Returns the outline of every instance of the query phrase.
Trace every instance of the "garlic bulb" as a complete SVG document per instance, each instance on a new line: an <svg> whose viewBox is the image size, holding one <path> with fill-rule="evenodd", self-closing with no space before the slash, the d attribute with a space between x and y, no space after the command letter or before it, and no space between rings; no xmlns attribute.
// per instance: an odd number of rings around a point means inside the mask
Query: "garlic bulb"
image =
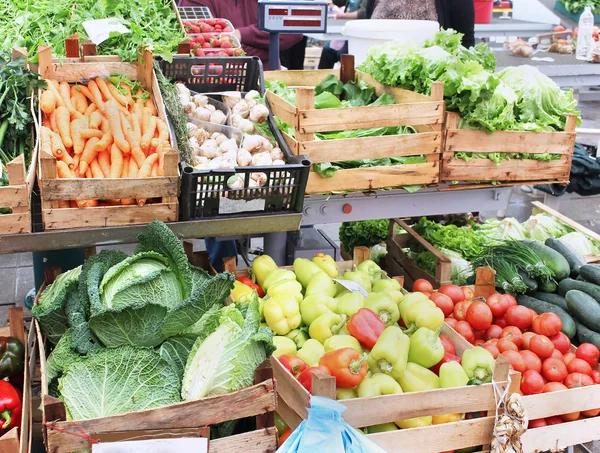
<svg viewBox="0 0 600 453"><path fill-rule="evenodd" d="M208 158L209 159L213 159L219 156L220 154L215 140L209 139L204 142L200 148L200 155L201 155Z"/></svg>
<svg viewBox="0 0 600 453"><path fill-rule="evenodd" d="M242 116L244 118L248 118L250 111L249 107L246 101L244 100L240 100L232 109L232 113L235 114Z"/></svg>
<svg viewBox="0 0 600 453"><path fill-rule="evenodd" d="M250 179L249 182L248 187L251 188L258 188L259 186L258 182L253 179Z"/></svg>
<svg viewBox="0 0 600 453"><path fill-rule="evenodd" d="M282 160L284 159L283 152L278 148L274 148L270 151L270 155L273 160Z"/></svg>
<svg viewBox="0 0 600 453"><path fill-rule="evenodd" d="M285 162L282 160L273 160L272 165L275 166L280 166L285 165Z"/></svg>
<svg viewBox="0 0 600 453"><path fill-rule="evenodd" d="M197 129L198 129L198 126L197 126L193 123L188 122L187 124L187 128L188 134L189 134Z"/></svg>
<svg viewBox="0 0 600 453"><path fill-rule="evenodd" d="M187 104L190 100L191 99L187 96L180 94L178 95L180 103L183 105Z"/></svg>
<svg viewBox="0 0 600 453"><path fill-rule="evenodd" d="M232 116L232 122L233 126L239 129L243 132L247 134L252 134L254 131L254 126L252 122L248 120L243 118L241 115L237 114L233 115Z"/></svg>
<svg viewBox="0 0 600 453"><path fill-rule="evenodd" d="M211 139L215 140L222 135L220 132L213 132L210 137Z"/></svg>
<svg viewBox="0 0 600 453"><path fill-rule="evenodd" d="M216 109L216 107L215 106L211 104L207 104L204 108L208 109L211 113L215 111Z"/></svg>
<svg viewBox="0 0 600 453"><path fill-rule="evenodd" d="M237 174L236 174L227 179L227 184L228 188L234 190L239 189L243 189L244 187L244 179L243 175Z"/></svg>
<svg viewBox="0 0 600 453"><path fill-rule="evenodd" d="M248 166L251 164L252 160L252 155L246 150L242 148L239 148L237 154L237 164L240 166Z"/></svg>
<svg viewBox="0 0 600 453"><path fill-rule="evenodd" d="M236 167L237 163L235 157L231 158L225 158L225 155L223 155L223 159L221 161L220 169L233 169Z"/></svg>
<svg viewBox="0 0 600 453"><path fill-rule="evenodd" d="M250 90L245 96L244 99L247 101L251 100L255 100L260 97L260 93L258 91L254 90Z"/></svg>
<svg viewBox="0 0 600 453"><path fill-rule="evenodd" d="M253 122L262 123L268 118L269 112L268 108L262 104L256 104L250 111L249 116L249 120Z"/></svg>
<svg viewBox="0 0 600 453"><path fill-rule="evenodd" d="M226 153L232 150L237 151L238 147L237 143L234 137L223 142L219 147L221 153Z"/></svg>
<svg viewBox="0 0 600 453"><path fill-rule="evenodd" d="M183 83L179 82L175 85L179 95L187 96L189 98L191 93L190 92L190 91Z"/></svg>
<svg viewBox="0 0 600 453"><path fill-rule="evenodd" d="M190 115L193 114L194 110L195 110L196 106L193 102L187 102L182 104L184 112L186 115Z"/></svg>
<svg viewBox="0 0 600 453"><path fill-rule="evenodd" d="M271 152L274 148L272 143L266 138L262 136L259 137L262 139L262 143L260 151L262 151Z"/></svg>
<svg viewBox="0 0 600 453"><path fill-rule="evenodd" d="M220 147L222 143L223 143L228 140L227 136L223 134L220 134L219 136L215 138L215 142L216 141L218 146Z"/></svg>
<svg viewBox="0 0 600 453"><path fill-rule="evenodd" d="M253 155L252 160L252 166L268 166L272 165L272 160L270 154L267 152L261 152Z"/></svg>
<svg viewBox="0 0 600 453"><path fill-rule="evenodd" d="M208 109L202 107L197 109L194 112L194 118L198 119L202 121L210 121L211 113Z"/></svg>
<svg viewBox="0 0 600 453"><path fill-rule="evenodd" d="M194 156L193 158L193 162L194 166L198 169L208 168L208 165L209 161L206 157L202 156ZM198 167L202 167L203 168L198 168Z"/></svg>
<svg viewBox="0 0 600 453"><path fill-rule="evenodd" d="M224 103L233 109L233 108L241 99L241 93L237 92L226 92L223 96L222 98Z"/></svg>
<svg viewBox="0 0 600 453"><path fill-rule="evenodd" d="M251 153L256 152L262 147L263 143L262 137L257 135L245 135L243 142L242 147Z"/></svg>
<svg viewBox="0 0 600 453"><path fill-rule="evenodd" d="M201 145L207 140L210 138L210 134L204 129L203 128L199 128L191 133L192 137L195 138L199 145Z"/></svg>
<svg viewBox="0 0 600 453"><path fill-rule="evenodd" d="M193 102L199 107L206 107L209 103L209 98L205 95L201 94L197 94L192 97Z"/></svg>
<svg viewBox="0 0 600 453"><path fill-rule="evenodd" d="M211 159L208 164L209 168L212 170L220 169L221 168L222 160L222 156L218 156L218 157Z"/></svg>
<svg viewBox="0 0 600 453"><path fill-rule="evenodd" d="M215 110L215 111L211 113L209 122L213 123L218 124L225 124L226 120L226 115L220 110Z"/></svg>

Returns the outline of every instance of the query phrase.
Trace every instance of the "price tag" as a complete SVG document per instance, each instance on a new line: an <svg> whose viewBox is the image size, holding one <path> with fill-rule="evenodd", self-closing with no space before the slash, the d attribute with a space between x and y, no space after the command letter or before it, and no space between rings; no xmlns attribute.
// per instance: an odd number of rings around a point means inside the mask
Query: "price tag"
<svg viewBox="0 0 600 453"><path fill-rule="evenodd" d="M240 199L232 199L221 197L219 201L219 214L230 214L246 212L261 211L265 209L266 201L267 200L259 198L250 200Z"/></svg>
<svg viewBox="0 0 600 453"><path fill-rule="evenodd" d="M130 33L130 30L121 23L118 19L112 18L84 21L83 26L89 38L94 44L99 45L110 37L110 33L114 32L122 34Z"/></svg>
<svg viewBox="0 0 600 453"><path fill-rule="evenodd" d="M148 453L179 453L183 452L208 453L208 439L202 437L198 438L157 439L133 441L107 442L101 442L92 446L92 453L137 453L141 452Z"/></svg>
<svg viewBox="0 0 600 453"><path fill-rule="evenodd" d="M368 293L362 285L353 281L347 280L337 279L333 279L333 280L352 292L356 292L362 294L365 298L368 297Z"/></svg>

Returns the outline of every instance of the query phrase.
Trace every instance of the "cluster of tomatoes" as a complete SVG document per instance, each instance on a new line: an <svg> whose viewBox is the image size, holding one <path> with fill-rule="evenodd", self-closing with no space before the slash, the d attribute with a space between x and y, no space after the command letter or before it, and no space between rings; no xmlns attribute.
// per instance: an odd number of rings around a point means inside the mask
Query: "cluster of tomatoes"
<svg viewBox="0 0 600 453"><path fill-rule="evenodd" d="M534 311L526 307L518 305L516 300L512 295L495 293L485 300L473 299L473 291L468 287L459 287L455 285L445 285L434 291L430 283L422 279L416 281L413 290L429 293L429 297L444 313L446 317L445 322L452 327L469 342L487 349L496 359L500 354L509 361L512 369L521 373L520 391L525 395L544 393L591 385L600 384L600 373L598 366L600 351L595 345L588 343L581 344L573 353L569 337L562 332L562 322L559 316L553 313L543 313L539 315ZM592 417L600 414L600 407L597 409L530 421L530 428L576 420L582 417Z"/></svg>
<svg viewBox="0 0 600 453"><path fill-rule="evenodd" d="M230 23L230 22L225 19L219 18L213 18L209 19L205 19L187 20L183 21L184 29L188 34L209 33L227 33L233 32L233 28Z"/></svg>
<svg viewBox="0 0 600 453"><path fill-rule="evenodd" d="M191 48L193 53L196 57L210 56L243 56L245 53L232 36L224 34L204 33L190 37Z"/></svg>

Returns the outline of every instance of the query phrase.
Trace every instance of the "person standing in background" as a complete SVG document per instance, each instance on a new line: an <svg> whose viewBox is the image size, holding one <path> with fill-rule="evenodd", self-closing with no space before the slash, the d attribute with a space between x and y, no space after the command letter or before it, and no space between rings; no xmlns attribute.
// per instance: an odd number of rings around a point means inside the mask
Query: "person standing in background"
<svg viewBox="0 0 600 453"><path fill-rule="evenodd" d="M334 15L334 19L346 19L351 20L368 18L366 16L367 0L333 0ZM332 69L336 63L340 61L341 55L348 53L348 42L345 40L334 40L326 43L323 48L319 62L318 69Z"/></svg>

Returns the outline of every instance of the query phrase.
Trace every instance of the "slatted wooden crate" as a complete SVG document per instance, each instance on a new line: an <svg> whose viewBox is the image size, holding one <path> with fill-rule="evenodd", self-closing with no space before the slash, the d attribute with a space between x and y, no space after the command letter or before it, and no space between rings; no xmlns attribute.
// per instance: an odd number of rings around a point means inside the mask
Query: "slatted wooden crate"
<svg viewBox="0 0 600 453"><path fill-rule="evenodd" d="M178 154L174 138L171 134L170 138L172 149L164 155L164 176L147 178L101 179L76 178L72 179L58 179L56 169L56 158L40 150L38 176L41 194L43 226L45 230L80 228L93 228L122 225L147 223L155 219L167 222L178 220L178 205L179 181ZM84 63L71 61L63 64L59 60L52 61L51 47L44 47L39 50L39 71L42 77L71 83L84 82L96 77L106 77L116 74L122 74L139 81L150 91L160 118L168 123L166 112L156 77L152 65L152 54L148 50L142 54L138 63L123 63L112 57L108 57L101 61ZM58 202L62 200L106 200L127 198L148 199L148 203L142 206L134 205L110 205L84 208L58 208Z"/></svg>
<svg viewBox="0 0 600 453"><path fill-rule="evenodd" d="M443 83L433 83L430 97L381 84L366 74L354 70L353 56L342 56L343 68L338 70L274 71L265 72L265 81L279 80L291 87L296 87L296 106L271 91L267 91L267 100L273 114L295 128L295 138L284 133L285 138L294 154L307 156L313 164L317 163L349 160L424 155L428 160L424 163L338 170L332 178L324 178L311 171L306 190L307 194L347 191L362 191L417 184L428 185L436 184L439 179L439 168L443 134L442 129L445 105L443 98ZM314 109L314 87L332 73L345 82L357 79L375 87L377 96L387 93L393 97L396 103L391 105L344 108ZM315 140L314 134L318 132L340 131L391 126L414 126L419 132L415 134L330 140Z"/></svg>
<svg viewBox="0 0 600 453"><path fill-rule="evenodd" d="M499 182L503 185L518 185L545 182L566 184L569 180L573 152L574 152L576 119L575 115L569 115L564 132L497 131L491 134L478 130L458 129L459 117L458 113L448 112L446 118L444 153L442 159L440 181L445 182L457 181L479 187L489 186L493 182ZM477 158L467 161L454 157L459 152L490 153L498 152L526 154L561 154L560 160L546 162L530 159L514 159L503 161L497 164L490 160ZM454 185L447 190L462 189L464 185Z"/></svg>

